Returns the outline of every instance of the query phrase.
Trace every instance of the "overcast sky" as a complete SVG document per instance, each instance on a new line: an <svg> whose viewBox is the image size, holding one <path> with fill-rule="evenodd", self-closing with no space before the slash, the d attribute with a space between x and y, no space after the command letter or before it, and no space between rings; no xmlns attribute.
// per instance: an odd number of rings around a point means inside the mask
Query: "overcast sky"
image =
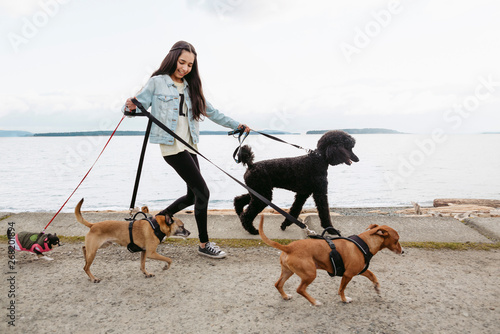
<svg viewBox="0 0 500 334"><path fill-rule="evenodd" d="M179 0L175 1L85 0L0 0L0 67L0 130L24 130L34 132L52 132L112 129L121 117L120 108L126 98L135 94L159 65L172 45L179 40L186 40L195 46L206 97L217 108L229 116L258 130L270 128L299 132L316 129L383 127L405 132L428 133L438 128L447 132L470 133L500 130L500 2L480 0L424 0L420 1L338 0ZM121 130L144 130L144 119L126 119ZM207 119L201 127L207 130L225 130Z"/></svg>

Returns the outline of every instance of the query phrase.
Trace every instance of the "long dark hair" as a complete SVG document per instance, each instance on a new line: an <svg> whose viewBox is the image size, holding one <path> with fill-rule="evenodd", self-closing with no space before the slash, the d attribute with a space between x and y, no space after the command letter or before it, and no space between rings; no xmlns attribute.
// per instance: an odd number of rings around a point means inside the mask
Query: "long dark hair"
<svg viewBox="0 0 500 334"><path fill-rule="evenodd" d="M151 77L164 74L171 75L174 73L177 68L177 62L183 50L193 53L196 56L190 72L184 77L188 83L190 97L192 102L193 118L194 120L199 121L204 116L206 116L206 103L203 92L201 80L199 75L197 59L197 54L194 47L190 43L183 41L179 41L174 44L169 52L162 62L158 70L153 73Z"/></svg>

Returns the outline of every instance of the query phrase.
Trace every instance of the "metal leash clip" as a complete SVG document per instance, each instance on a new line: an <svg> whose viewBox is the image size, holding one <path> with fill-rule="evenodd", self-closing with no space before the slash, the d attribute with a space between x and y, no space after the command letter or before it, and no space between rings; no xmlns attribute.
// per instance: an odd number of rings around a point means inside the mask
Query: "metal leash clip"
<svg viewBox="0 0 500 334"><path fill-rule="evenodd" d="M318 235L316 231L315 233L315 231L310 229L305 223L304 226L305 224L305 228L307 235L307 236L316 235Z"/></svg>

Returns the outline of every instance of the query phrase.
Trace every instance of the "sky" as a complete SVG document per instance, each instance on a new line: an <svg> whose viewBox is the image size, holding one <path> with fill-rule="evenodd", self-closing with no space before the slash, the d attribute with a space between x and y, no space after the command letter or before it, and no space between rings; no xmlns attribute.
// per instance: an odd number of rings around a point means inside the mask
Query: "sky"
<svg viewBox="0 0 500 334"><path fill-rule="evenodd" d="M179 40L189 41L196 49L205 95L212 105L228 116L257 130L276 129L294 132L348 128L385 128L412 133L471 133L500 131L500 19L500 2L492 0L423 0L419 1L367 0L172 0L166 1L98 0L0 0L0 130L21 130L33 132L57 132L113 129L121 118L120 109L126 99L136 93L158 67L172 45ZM145 119L126 118L119 130L144 130ZM226 130L206 119L201 126L201 130Z"/></svg>

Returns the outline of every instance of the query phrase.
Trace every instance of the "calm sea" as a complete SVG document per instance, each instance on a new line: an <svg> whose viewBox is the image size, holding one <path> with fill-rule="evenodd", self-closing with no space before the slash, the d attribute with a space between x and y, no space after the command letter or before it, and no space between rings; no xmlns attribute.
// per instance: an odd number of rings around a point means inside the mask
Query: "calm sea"
<svg viewBox="0 0 500 334"><path fill-rule="evenodd" d="M431 206L434 198L477 198L500 199L500 135L448 135L434 139L429 135L365 135L354 135L357 141L354 151L361 161L350 166L342 165L329 168L329 201L331 207L372 207L411 206L412 201ZM108 137L18 137L14 138L0 138L1 173L0 212L57 211L78 184L93 163ZM106 150L87 178L65 207L64 212L71 212L80 198L85 197L84 210L127 210L130 203L138 160L143 138L139 136L113 137ZM186 192L185 184L162 159L158 145L149 144L137 199L136 206L148 205L150 209L161 209ZM216 164L238 179L242 180L245 168L231 159L238 140L227 136L207 136L201 136L199 150ZM202 172L211 191L210 208L232 208L233 198L247 191L205 160L200 159ZM253 147L256 160L303 155L305 151L259 136L249 136L245 142ZM314 148L320 135L284 135L279 138L308 148ZM282 207L291 206L294 197L294 193L277 189L274 194L273 202ZM314 202L310 198L305 206L313 208Z"/></svg>

